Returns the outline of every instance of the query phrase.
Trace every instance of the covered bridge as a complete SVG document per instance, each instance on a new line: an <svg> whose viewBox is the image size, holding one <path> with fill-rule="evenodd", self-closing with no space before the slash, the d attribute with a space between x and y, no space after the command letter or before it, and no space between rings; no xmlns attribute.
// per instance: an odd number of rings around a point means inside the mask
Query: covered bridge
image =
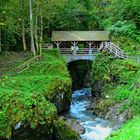
<svg viewBox="0 0 140 140"><path fill-rule="evenodd" d="M52 37L51 39L54 44L54 47L58 48L60 50L61 54L65 55L67 59L67 63L68 62L79 60L93 60L98 52L103 49L107 51L113 55L118 58L124 58L127 56L123 53L125 52L122 50L117 46L111 42L109 37L109 33L105 31L53 31L52 33Z"/></svg>
<svg viewBox="0 0 140 140"><path fill-rule="evenodd" d="M86 44L90 47L88 48L92 47L92 45L96 42L100 42L107 41L111 40L109 38L108 32L102 31L53 31L52 34L52 38L51 40L56 44L57 48L61 48L61 44L63 47L63 44L68 44L66 45L70 44L75 47L77 45L78 47L78 43L81 44L79 43L84 43L86 48ZM67 47L68 49L68 46Z"/></svg>

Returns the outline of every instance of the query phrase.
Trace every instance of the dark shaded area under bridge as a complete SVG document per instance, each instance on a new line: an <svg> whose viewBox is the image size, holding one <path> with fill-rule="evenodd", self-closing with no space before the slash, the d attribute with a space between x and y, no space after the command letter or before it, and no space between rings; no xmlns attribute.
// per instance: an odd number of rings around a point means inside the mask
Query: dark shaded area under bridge
<svg viewBox="0 0 140 140"><path fill-rule="evenodd" d="M70 73L72 80L72 90L76 90L82 88L91 87L92 82L91 78L92 66L92 61L80 60L79 61L75 61L68 63L68 69Z"/></svg>

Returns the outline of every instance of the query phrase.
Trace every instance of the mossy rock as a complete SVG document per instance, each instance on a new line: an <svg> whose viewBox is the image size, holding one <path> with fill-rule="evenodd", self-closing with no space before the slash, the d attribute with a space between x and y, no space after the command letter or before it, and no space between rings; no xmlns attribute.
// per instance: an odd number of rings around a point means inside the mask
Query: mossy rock
<svg viewBox="0 0 140 140"><path fill-rule="evenodd" d="M62 119L58 119L60 120L56 120L54 123L54 125L55 129L54 127L55 136L56 140L81 140L79 136L75 131L71 130L71 128L70 127L66 125L65 121Z"/></svg>

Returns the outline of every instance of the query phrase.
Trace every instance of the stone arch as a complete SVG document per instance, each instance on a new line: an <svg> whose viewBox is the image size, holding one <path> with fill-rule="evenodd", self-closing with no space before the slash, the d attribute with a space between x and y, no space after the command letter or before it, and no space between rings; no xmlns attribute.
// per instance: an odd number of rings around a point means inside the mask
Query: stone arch
<svg viewBox="0 0 140 140"><path fill-rule="evenodd" d="M75 61L83 60L92 61L94 60L96 56L94 55L68 55L70 56L66 56L66 62L69 63Z"/></svg>

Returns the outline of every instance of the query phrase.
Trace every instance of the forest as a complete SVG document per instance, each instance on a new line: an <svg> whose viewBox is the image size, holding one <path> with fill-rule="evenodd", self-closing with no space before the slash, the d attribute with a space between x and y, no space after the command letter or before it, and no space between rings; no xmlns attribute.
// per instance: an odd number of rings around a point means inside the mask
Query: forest
<svg viewBox="0 0 140 140"><path fill-rule="evenodd" d="M140 0L0 0L0 140L74 140L103 140L140 140L140 54ZM127 55L129 59L114 59L111 54L104 51L100 52L93 62L78 61L75 63L67 64L65 59L57 49L42 51L41 46L45 44L51 44L52 31L108 31L110 40L119 46ZM82 134L90 129L82 128L81 123L71 120L64 115L70 108L70 105L74 106L73 99L73 78L71 73L75 74L74 70L79 71L79 78L80 82L89 82L88 85L92 93L92 99L86 96L86 99L91 100L89 109L93 114L101 119L117 120L117 127L111 130L107 126L103 129L105 137L98 137L92 133L85 138ZM72 128L73 124L80 127L83 132L79 133ZM83 71L87 71L86 78L81 76ZM134 62L131 58L138 60ZM83 96L79 99L83 101ZM82 93L84 92L77 89Z"/></svg>
<svg viewBox="0 0 140 140"><path fill-rule="evenodd" d="M137 44L140 40L140 11L139 13L140 4L138 0L85 0L87 1L81 0L57 0L59 1L53 0L38 0L34 1L34 0L29 1L21 0L1 0L0 3L0 50L31 50L33 51L38 49L38 42L50 42L51 31L54 30L109 30L111 34L115 34L119 39L120 37L121 42L125 41L128 45L134 42L129 49L135 50L138 48ZM128 37L126 38L122 37Z"/></svg>

